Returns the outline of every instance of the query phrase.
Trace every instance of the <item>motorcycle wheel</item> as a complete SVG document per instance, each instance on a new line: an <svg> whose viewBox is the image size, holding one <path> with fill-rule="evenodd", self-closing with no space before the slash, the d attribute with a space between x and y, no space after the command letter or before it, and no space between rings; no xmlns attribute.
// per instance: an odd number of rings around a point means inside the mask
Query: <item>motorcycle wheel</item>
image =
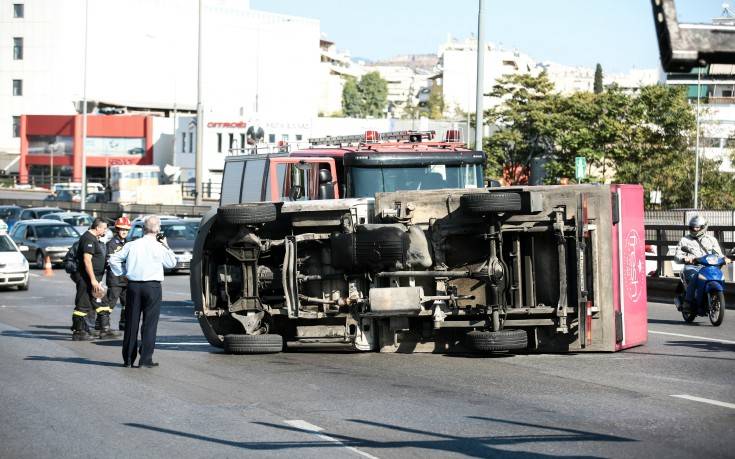
<svg viewBox="0 0 735 459"><path fill-rule="evenodd" d="M721 292L711 292L708 296L709 306L708 311L709 319L713 326L720 326L724 318L725 304L724 293L720 291Z"/></svg>

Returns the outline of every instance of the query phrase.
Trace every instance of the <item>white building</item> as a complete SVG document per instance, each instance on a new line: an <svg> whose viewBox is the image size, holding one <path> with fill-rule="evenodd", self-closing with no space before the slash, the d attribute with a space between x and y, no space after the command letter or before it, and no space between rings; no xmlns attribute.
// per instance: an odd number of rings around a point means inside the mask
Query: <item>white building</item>
<svg viewBox="0 0 735 459"><path fill-rule="evenodd" d="M486 45L485 56L484 83L485 93L490 92L497 81L502 75L527 73L535 75L545 70L558 92L565 94L581 91L593 91L595 68L567 66L551 62L537 62L526 54L516 50L507 50L490 43ZM465 112L474 111L475 103L477 56L477 40L473 37L462 40L455 40L450 37L448 41L439 47L439 61L438 70L441 78L445 107L445 114L454 114L456 107ZM624 74L604 75L604 85L615 83L624 88L630 90L646 85L655 84L660 80L657 69L636 69ZM498 101L486 96L484 100L485 108L497 105Z"/></svg>
<svg viewBox="0 0 735 459"><path fill-rule="evenodd" d="M86 22L84 0L0 0L0 153L16 155L19 151L17 123L21 114L73 114L79 110L85 91L91 110L101 106L123 107L128 111L151 111L172 117L175 110L194 111L197 100L197 56L198 0L163 0L89 1ZM319 21L252 10L247 0L203 0L203 102L205 109L205 123L242 123L248 120L271 119L284 112L298 124L316 116L319 93L313 90L319 82ZM85 23L88 27L86 54L86 89L84 83ZM210 154L213 142L205 138L205 156ZM221 132L229 142L229 132L223 127ZM183 150L192 148L189 142ZM171 130L177 121L172 119ZM7 169L7 161L0 169ZM216 174L214 162L211 171Z"/></svg>
<svg viewBox="0 0 735 459"><path fill-rule="evenodd" d="M420 90L428 85L429 72L423 71L406 66L394 65L367 65L364 70L368 72L377 71L380 75L387 83L388 92L387 99L388 103L387 112L387 116L393 118L402 118L405 114L404 110L410 98L412 104L416 106L418 102L417 95Z"/></svg>
<svg viewBox="0 0 735 459"><path fill-rule="evenodd" d="M342 92L347 78L352 78L359 79L365 72L361 65L352 61L350 54L344 51L338 51L334 42L322 38L320 41L320 64L319 69L320 91L318 105L318 112L324 116L328 116L342 112Z"/></svg>

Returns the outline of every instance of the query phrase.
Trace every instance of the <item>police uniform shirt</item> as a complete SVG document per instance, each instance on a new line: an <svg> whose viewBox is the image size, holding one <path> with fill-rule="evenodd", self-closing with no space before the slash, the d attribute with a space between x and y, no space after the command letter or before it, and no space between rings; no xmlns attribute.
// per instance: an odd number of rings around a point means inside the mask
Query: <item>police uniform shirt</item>
<svg viewBox="0 0 735 459"><path fill-rule="evenodd" d="M80 237L79 244L79 268L81 272L86 273L86 269L84 263L84 254L92 254L92 259L91 260L94 274L98 276L103 275L105 270L106 252L105 246L100 242L97 236L88 231Z"/></svg>

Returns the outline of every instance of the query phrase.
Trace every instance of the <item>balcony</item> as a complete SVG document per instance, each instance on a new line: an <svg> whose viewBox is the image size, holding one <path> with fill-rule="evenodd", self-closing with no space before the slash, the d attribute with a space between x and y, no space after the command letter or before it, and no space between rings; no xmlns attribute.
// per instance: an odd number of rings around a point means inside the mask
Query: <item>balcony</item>
<svg viewBox="0 0 735 459"><path fill-rule="evenodd" d="M724 105L735 104L735 97L715 97L711 96L707 98L708 103L712 105Z"/></svg>

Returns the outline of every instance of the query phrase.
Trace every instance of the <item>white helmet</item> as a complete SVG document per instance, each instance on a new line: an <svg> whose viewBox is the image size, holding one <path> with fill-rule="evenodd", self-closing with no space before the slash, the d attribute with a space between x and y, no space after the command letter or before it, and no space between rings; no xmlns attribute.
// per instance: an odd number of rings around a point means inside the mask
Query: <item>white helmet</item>
<svg viewBox="0 0 735 459"><path fill-rule="evenodd" d="M696 215L690 219L688 225L689 231L691 236L698 239L702 237L706 232L708 227L708 223L706 219L700 215Z"/></svg>

